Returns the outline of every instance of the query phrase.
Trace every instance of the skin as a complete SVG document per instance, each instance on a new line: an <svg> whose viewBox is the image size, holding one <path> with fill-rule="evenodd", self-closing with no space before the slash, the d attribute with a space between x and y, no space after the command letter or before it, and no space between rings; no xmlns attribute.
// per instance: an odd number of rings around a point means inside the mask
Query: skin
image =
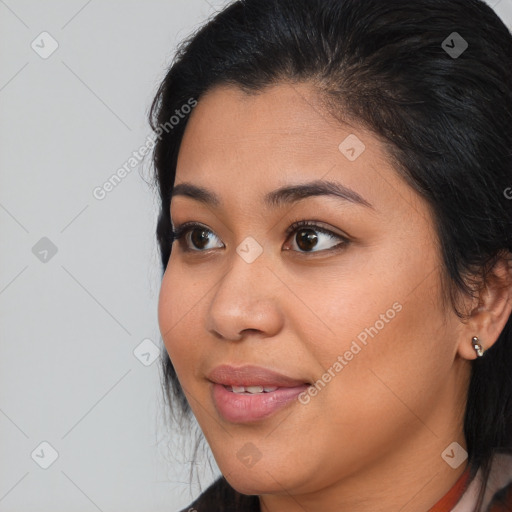
<svg viewBox="0 0 512 512"><path fill-rule="evenodd" d="M211 230L208 250L185 251L193 242L184 238L175 242L160 291L158 314L163 340L188 400L223 475L238 492L259 495L262 511L425 512L444 496L466 468L467 460L454 470L440 455L454 441L464 448L463 417L472 359L476 357L470 338L477 334L486 350L495 342L511 312L510 287L487 286L478 300L464 300L471 317L463 323L448 306L441 285L441 257L429 205L398 176L379 138L359 126L342 124L324 113L312 85L280 83L250 97L234 86L217 86L201 98L188 123L179 155L175 184L190 182L215 192L223 202L221 206L206 205L194 198L178 195L172 199L171 216L174 226L194 220ZM250 424L235 424L225 421L214 407L206 374L219 364L257 364L308 382L316 382L350 347L360 333L374 324L397 302L402 309L378 331L317 395L304 405L296 401L265 420ZM264 206L262 196L282 186L307 182L317 179L337 181L363 196L373 209L331 196L315 196L275 208ZM326 250L342 241L310 228L318 237L319 250L300 243L298 231L286 237L286 230L295 220L309 220L350 240L341 250ZM249 265L235 250L248 235L260 244L264 252ZM367 148L352 162L337 147L349 134L355 134ZM249 468L236 454L247 442L262 457ZM510 275L505 262L496 266L496 283Z"/></svg>

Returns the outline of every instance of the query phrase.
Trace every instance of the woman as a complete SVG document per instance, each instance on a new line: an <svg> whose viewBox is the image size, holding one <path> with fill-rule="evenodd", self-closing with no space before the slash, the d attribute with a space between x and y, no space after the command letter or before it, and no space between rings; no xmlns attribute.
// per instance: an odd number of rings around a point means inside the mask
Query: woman
<svg viewBox="0 0 512 512"><path fill-rule="evenodd" d="M223 475L186 510L207 511L380 511L385 512L512 511L512 379L512 264L512 106L512 36L490 7L478 0L246 0L232 3L182 45L152 105L151 122L159 140L153 154L161 203L157 232L164 272L157 314L165 347L165 386L173 407L195 416Z"/></svg>

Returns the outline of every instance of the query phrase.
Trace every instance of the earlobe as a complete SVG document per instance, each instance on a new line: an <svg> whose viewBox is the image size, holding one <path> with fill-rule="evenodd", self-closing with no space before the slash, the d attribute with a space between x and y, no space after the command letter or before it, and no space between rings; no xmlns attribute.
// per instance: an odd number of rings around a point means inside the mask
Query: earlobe
<svg viewBox="0 0 512 512"><path fill-rule="evenodd" d="M479 303L472 311L465 327L458 350L461 357L472 360L484 356L485 352L495 344L510 317L512 310L512 266L511 253L507 254L499 259L489 274L479 296Z"/></svg>

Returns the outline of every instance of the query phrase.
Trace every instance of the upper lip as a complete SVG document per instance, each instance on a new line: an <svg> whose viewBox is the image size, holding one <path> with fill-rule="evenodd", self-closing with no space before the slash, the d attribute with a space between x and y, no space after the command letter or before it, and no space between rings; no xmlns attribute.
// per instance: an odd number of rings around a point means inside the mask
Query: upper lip
<svg viewBox="0 0 512 512"><path fill-rule="evenodd" d="M224 364L216 367L207 376L210 381L227 386L256 386L279 387L296 387L308 384L306 381L292 378L269 369L255 365L233 366Z"/></svg>

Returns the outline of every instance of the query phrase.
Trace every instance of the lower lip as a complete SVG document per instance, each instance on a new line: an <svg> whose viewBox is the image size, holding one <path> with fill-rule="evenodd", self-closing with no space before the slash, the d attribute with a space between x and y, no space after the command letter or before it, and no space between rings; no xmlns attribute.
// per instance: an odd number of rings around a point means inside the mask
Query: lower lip
<svg viewBox="0 0 512 512"><path fill-rule="evenodd" d="M295 387L282 387L272 392L253 394L245 394L235 393L220 384L212 383L213 387L212 392L213 400L218 411L223 418L229 422L238 423L254 422L268 417L295 400L303 392L309 387L306 385Z"/></svg>

